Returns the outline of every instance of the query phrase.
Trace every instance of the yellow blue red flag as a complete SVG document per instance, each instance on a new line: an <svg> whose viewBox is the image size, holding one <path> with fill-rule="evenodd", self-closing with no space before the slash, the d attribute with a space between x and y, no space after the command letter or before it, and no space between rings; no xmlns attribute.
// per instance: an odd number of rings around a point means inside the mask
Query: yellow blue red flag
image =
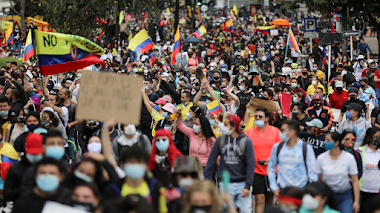
<svg viewBox="0 0 380 213"><path fill-rule="evenodd" d="M136 52L146 52L153 48L154 45L152 41L148 35L145 29L143 29L132 38L129 42L128 48L133 51Z"/></svg>
<svg viewBox="0 0 380 213"><path fill-rule="evenodd" d="M13 44L13 39L14 37L13 30L10 24L9 24L7 29L5 33L5 37L3 41L3 44Z"/></svg>
<svg viewBox="0 0 380 213"><path fill-rule="evenodd" d="M40 69L42 75L51 75L53 74L71 71L83 68L90 65L99 63L105 66L104 61L99 58L105 51L100 46L89 40L80 36L58 33L40 31L36 31L36 37L37 53L39 61Z"/></svg>
<svg viewBox="0 0 380 213"><path fill-rule="evenodd" d="M233 25L233 21L231 20L227 20L229 21L224 22L224 31L229 32L234 32Z"/></svg>
<svg viewBox="0 0 380 213"><path fill-rule="evenodd" d="M35 54L32 41L32 31L29 31L25 44L24 55L24 61L27 61Z"/></svg>
<svg viewBox="0 0 380 213"><path fill-rule="evenodd" d="M207 31L205 27L204 26L200 26L196 32L194 32L194 35L199 39L201 39L201 36L206 33L207 33Z"/></svg>
<svg viewBox="0 0 380 213"><path fill-rule="evenodd" d="M180 41L180 35L179 26L177 26L176 35L175 33L174 40L174 44L172 53L171 62L172 65L175 64L175 56L180 53L181 46Z"/></svg>
<svg viewBox="0 0 380 213"><path fill-rule="evenodd" d="M222 112L221 108L220 107L219 102L216 100L215 100L210 103L206 105L208 110L209 110L210 114L210 115L220 113L218 112Z"/></svg>

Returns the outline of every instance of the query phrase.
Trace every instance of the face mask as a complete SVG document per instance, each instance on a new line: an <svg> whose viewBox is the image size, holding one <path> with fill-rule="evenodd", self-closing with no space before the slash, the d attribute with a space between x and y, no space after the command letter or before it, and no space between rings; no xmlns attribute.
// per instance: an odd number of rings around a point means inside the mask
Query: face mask
<svg viewBox="0 0 380 213"><path fill-rule="evenodd" d="M41 119L41 125L44 127L48 127L50 125L50 121L49 120Z"/></svg>
<svg viewBox="0 0 380 213"><path fill-rule="evenodd" d="M361 88L364 88L366 86L364 85L360 85Z"/></svg>
<svg viewBox="0 0 380 213"><path fill-rule="evenodd" d="M36 183L39 189L46 193L49 193L55 190L59 187L59 179L57 176L49 174L41 174L37 176Z"/></svg>
<svg viewBox="0 0 380 213"><path fill-rule="evenodd" d="M161 64L164 65L165 63L165 61L161 61Z"/></svg>
<svg viewBox="0 0 380 213"><path fill-rule="evenodd" d="M210 67L210 69L212 72L215 68L214 67Z"/></svg>
<svg viewBox="0 0 380 213"><path fill-rule="evenodd" d="M144 72L146 75L149 71L145 69L144 68Z"/></svg>
<svg viewBox="0 0 380 213"><path fill-rule="evenodd" d="M307 72L302 72L303 75L307 75Z"/></svg>
<svg viewBox="0 0 380 213"><path fill-rule="evenodd" d="M315 210L319 207L319 201L310 195L309 194L305 194L303 197L302 201L303 207L310 211Z"/></svg>
<svg viewBox="0 0 380 213"><path fill-rule="evenodd" d="M92 178L78 171L74 171L75 178L76 176L77 178L89 183L90 183L94 180Z"/></svg>
<svg viewBox="0 0 380 213"><path fill-rule="evenodd" d="M201 132L201 130L199 126L197 125L193 125L193 131L197 134Z"/></svg>
<svg viewBox="0 0 380 213"><path fill-rule="evenodd" d="M294 118L298 116L298 111L292 111L292 117Z"/></svg>
<svg viewBox="0 0 380 213"><path fill-rule="evenodd" d="M128 125L124 127L124 134L131 136L135 134L136 133L136 129L135 125L131 124Z"/></svg>
<svg viewBox="0 0 380 213"><path fill-rule="evenodd" d="M46 156L54 159L59 160L65 155L65 151L63 147L59 146L49 146L47 147L46 148Z"/></svg>
<svg viewBox="0 0 380 213"><path fill-rule="evenodd" d="M312 69L313 71L317 71L317 67L313 67Z"/></svg>
<svg viewBox="0 0 380 213"><path fill-rule="evenodd" d="M329 142L331 141L325 141L324 144L324 146L326 150L330 150L334 148L335 146L335 142L333 141Z"/></svg>
<svg viewBox="0 0 380 213"><path fill-rule="evenodd" d="M24 131L27 132L35 132L33 131L39 127L39 125L37 124L32 124L30 125L24 125Z"/></svg>
<svg viewBox="0 0 380 213"><path fill-rule="evenodd" d="M317 108L321 106L321 103L315 103L313 104L315 108Z"/></svg>
<svg viewBox="0 0 380 213"><path fill-rule="evenodd" d="M243 74L244 71L243 70L239 70L239 74Z"/></svg>
<svg viewBox="0 0 380 213"><path fill-rule="evenodd" d="M72 204L74 208L82 210L88 212L93 212L95 210L95 206L92 203L88 202L82 202L74 200L72 200Z"/></svg>
<svg viewBox="0 0 380 213"><path fill-rule="evenodd" d="M326 52L326 56L329 56L328 52L327 54Z"/></svg>
<svg viewBox="0 0 380 213"><path fill-rule="evenodd" d="M161 151L166 151L168 149L169 145L169 140L165 140L167 139L163 140L162 139L155 142L157 143L155 144L158 150Z"/></svg>
<svg viewBox="0 0 380 213"><path fill-rule="evenodd" d="M210 104L212 102L210 100L206 100L206 104Z"/></svg>
<svg viewBox="0 0 380 213"><path fill-rule="evenodd" d="M290 138L286 136L286 133L280 132L279 135L282 140L282 141L286 143Z"/></svg>
<svg viewBox="0 0 380 213"><path fill-rule="evenodd" d="M197 78L195 77L190 77L190 80L193 81Z"/></svg>
<svg viewBox="0 0 380 213"><path fill-rule="evenodd" d="M176 72L176 76L180 76L181 74L182 73Z"/></svg>
<svg viewBox="0 0 380 213"><path fill-rule="evenodd" d="M244 72L243 75L244 77L248 76L248 73Z"/></svg>
<svg viewBox="0 0 380 213"><path fill-rule="evenodd" d="M297 97L293 97L292 99L294 103L298 103L298 101Z"/></svg>
<svg viewBox="0 0 380 213"><path fill-rule="evenodd" d="M183 189L187 189L189 187L193 184L193 179L191 178L181 178L178 182L179 187Z"/></svg>
<svg viewBox="0 0 380 213"><path fill-rule="evenodd" d="M293 71L295 74L298 70L297 69L293 69Z"/></svg>
<svg viewBox="0 0 380 213"><path fill-rule="evenodd" d="M245 89L243 86L239 86L239 90L242 91L246 90Z"/></svg>
<svg viewBox="0 0 380 213"><path fill-rule="evenodd" d="M352 117L352 115L350 111L346 111L345 114L347 119L351 119Z"/></svg>
<svg viewBox="0 0 380 213"><path fill-rule="evenodd" d="M211 208L211 206L191 206L190 211L190 213L206 213L210 212Z"/></svg>
<svg viewBox="0 0 380 213"><path fill-rule="evenodd" d="M315 130L314 132L314 129L309 129L308 128L307 133L311 135L314 134Z"/></svg>
<svg viewBox="0 0 380 213"><path fill-rule="evenodd" d="M375 147L377 150L380 146L380 138L373 138L375 139L371 140L371 144L375 146Z"/></svg>
<svg viewBox="0 0 380 213"><path fill-rule="evenodd" d="M137 180L143 178L145 174L146 168L146 166L141 164L126 164L124 167L124 171L126 174L126 176L134 180Z"/></svg>
<svg viewBox="0 0 380 213"><path fill-rule="evenodd" d="M168 118L169 116L170 115L166 112L163 112L162 115L164 118Z"/></svg>
<svg viewBox="0 0 380 213"><path fill-rule="evenodd" d="M151 89L147 86L145 86L143 87L147 90Z"/></svg>
<svg viewBox="0 0 380 213"><path fill-rule="evenodd" d="M254 123L257 127L261 127L265 125L265 121L261 120L255 120Z"/></svg>
<svg viewBox="0 0 380 213"><path fill-rule="evenodd" d="M297 83L291 83L291 87L294 88L298 87L297 86Z"/></svg>
<svg viewBox="0 0 380 213"><path fill-rule="evenodd" d="M33 164L34 164L40 161L41 159L42 161L43 156L42 154L36 155L30 154L26 154L26 157L29 162Z"/></svg>
<svg viewBox="0 0 380 213"><path fill-rule="evenodd" d="M342 87L337 87L339 88L336 88L337 93L341 93L343 89Z"/></svg>
<svg viewBox="0 0 380 213"><path fill-rule="evenodd" d="M183 105L187 105L188 103L188 101L187 101L183 103Z"/></svg>
<svg viewBox="0 0 380 213"><path fill-rule="evenodd" d="M100 153L102 148L102 147L101 143L96 142L92 142L92 143L87 144L87 148L90 153Z"/></svg>
<svg viewBox="0 0 380 213"><path fill-rule="evenodd" d="M7 116L9 112L9 110L5 110L7 111L0 111L0 115L3 116Z"/></svg>
<svg viewBox="0 0 380 213"><path fill-rule="evenodd" d="M229 127L223 126L221 128L220 126L221 133L224 135L231 135L233 131L234 130L230 130Z"/></svg>
<svg viewBox="0 0 380 213"><path fill-rule="evenodd" d="M312 83L312 85L316 85L317 83L317 81L313 80Z"/></svg>
<svg viewBox="0 0 380 213"><path fill-rule="evenodd" d="M185 116L187 117L185 118L189 120L192 119L192 116L190 112L187 112Z"/></svg>
<svg viewBox="0 0 380 213"><path fill-rule="evenodd" d="M226 71L226 68L221 68L221 71L224 72Z"/></svg>
<svg viewBox="0 0 380 213"><path fill-rule="evenodd" d="M136 73L138 72L138 68L133 68L133 72Z"/></svg>
<svg viewBox="0 0 380 213"><path fill-rule="evenodd" d="M216 124L215 120L209 120L210 126L212 127L216 125Z"/></svg>
<svg viewBox="0 0 380 213"><path fill-rule="evenodd" d="M207 76L206 71L203 71L203 73L206 77Z"/></svg>

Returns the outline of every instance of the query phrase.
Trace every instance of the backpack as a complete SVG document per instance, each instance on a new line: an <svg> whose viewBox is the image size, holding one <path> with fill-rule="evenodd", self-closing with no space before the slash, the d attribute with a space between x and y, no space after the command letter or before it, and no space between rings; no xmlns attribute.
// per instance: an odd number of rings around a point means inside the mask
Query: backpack
<svg viewBox="0 0 380 213"><path fill-rule="evenodd" d="M244 156L245 156L245 152L246 146L247 136L244 137L240 140L239 147L243 155ZM222 135L218 138L220 138L219 145L219 153L223 152L222 151L223 146L225 141L227 137L226 135Z"/></svg>
<svg viewBox="0 0 380 213"><path fill-rule="evenodd" d="M145 150L145 146L144 137L143 138L144 134L141 134L139 137L139 141L132 145L132 147L138 146L143 149ZM117 147L118 145L117 149L119 156L122 151L124 147L130 147L128 146L124 146L119 143L117 143ZM115 139L116 141L116 138Z"/></svg>
<svg viewBox="0 0 380 213"><path fill-rule="evenodd" d="M306 170L306 173L308 173L308 170L306 162L307 150L307 144L308 143L304 142L303 143L302 149L304 162ZM279 163L278 157L280 152L282 148L285 143L286 142L281 142L278 147L277 150L276 156L277 158L277 166Z"/></svg>

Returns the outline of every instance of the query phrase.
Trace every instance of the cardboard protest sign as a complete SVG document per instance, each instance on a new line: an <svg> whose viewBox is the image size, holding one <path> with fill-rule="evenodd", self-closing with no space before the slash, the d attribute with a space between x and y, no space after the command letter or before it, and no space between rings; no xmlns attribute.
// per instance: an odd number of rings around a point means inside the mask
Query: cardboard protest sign
<svg viewBox="0 0 380 213"><path fill-rule="evenodd" d="M96 73L88 71L83 71L82 73L79 92L77 118L98 121L108 121L112 116L116 116L116 122L124 124L132 124L139 125L142 101L141 92L143 78L139 77L133 77L116 74L101 72Z"/></svg>
<svg viewBox="0 0 380 213"><path fill-rule="evenodd" d="M86 211L76 208L66 205L61 204L53 201L46 201L42 210L41 213L52 213L50 212L59 213L68 213L66 212L75 213L86 213Z"/></svg>
<svg viewBox="0 0 380 213"><path fill-rule="evenodd" d="M251 104L249 108L248 107L245 113L244 122L244 124L242 125L246 126L250 118L254 115L255 115L256 109L259 107L264 107L268 109L271 112L275 111L276 113L280 108L279 104L277 101L265 100L258 98L251 98L250 104Z"/></svg>

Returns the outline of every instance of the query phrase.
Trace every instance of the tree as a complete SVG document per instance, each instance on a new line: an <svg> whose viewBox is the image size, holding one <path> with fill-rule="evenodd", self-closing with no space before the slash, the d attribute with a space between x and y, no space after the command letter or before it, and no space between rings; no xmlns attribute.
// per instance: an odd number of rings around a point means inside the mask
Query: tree
<svg viewBox="0 0 380 213"><path fill-rule="evenodd" d="M380 16L380 11L374 8L380 8L380 0L295 0L288 8L294 9L298 8L301 3L307 5L309 11L319 11L323 14L330 14L334 12L342 15L342 22L343 30L347 30L347 25L354 23L354 18L363 19L373 26L375 31L377 32L378 45L380 50L380 23L375 20Z"/></svg>

